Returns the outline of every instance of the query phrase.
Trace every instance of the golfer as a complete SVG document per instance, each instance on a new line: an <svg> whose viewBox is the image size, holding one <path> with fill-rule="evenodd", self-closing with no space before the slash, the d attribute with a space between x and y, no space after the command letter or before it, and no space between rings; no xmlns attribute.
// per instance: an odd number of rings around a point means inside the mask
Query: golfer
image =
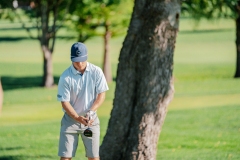
<svg viewBox="0 0 240 160"><path fill-rule="evenodd" d="M80 135L85 147L86 157L88 157L88 160L99 160L99 147L100 131L99 120L96 112L105 99L105 92L109 89L106 80L102 71L100 68L88 62L87 63L88 54L86 46L82 43L78 42L72 45L71 50L71 57L72 65L64 71L60 77L58 85L58 91L57 98L61 103L64 113L61 124L58 155L61 157L60 160L72 160L70 159L75 156L78 144L79 138Z"/></svg>

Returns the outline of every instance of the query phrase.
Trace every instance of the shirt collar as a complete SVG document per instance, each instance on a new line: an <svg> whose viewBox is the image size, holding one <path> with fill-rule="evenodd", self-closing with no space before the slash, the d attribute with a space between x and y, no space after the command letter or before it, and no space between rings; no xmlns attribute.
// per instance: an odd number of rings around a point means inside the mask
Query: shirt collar
<svg viewBox="0 0 240 160"><path fill-rule="evenodd" d="M72 63L71 68L71 70L74 75L80 74L80 72L75 69ZM89 67L89 63L87 61L87 65L85 71L89 71L90 70Z"/></svg>
<svg viewBox="0 0 240 160"><path fill-rule="evenodd" d="M88 61L87 63L86 70L84 71L90 71L89 65Z"/></svg>

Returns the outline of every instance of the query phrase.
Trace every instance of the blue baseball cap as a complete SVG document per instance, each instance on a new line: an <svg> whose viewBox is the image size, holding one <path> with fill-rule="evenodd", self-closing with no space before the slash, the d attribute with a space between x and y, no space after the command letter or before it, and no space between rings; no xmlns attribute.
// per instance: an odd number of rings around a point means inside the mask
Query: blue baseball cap
<svg viewBox="0 0 240 160"><path fill-rule="evenodd" d="M86 61L88 57L87 48L84 44L80 42L77 42L73 44L71 48L71 61L74 62L82 62Z"/></svg>

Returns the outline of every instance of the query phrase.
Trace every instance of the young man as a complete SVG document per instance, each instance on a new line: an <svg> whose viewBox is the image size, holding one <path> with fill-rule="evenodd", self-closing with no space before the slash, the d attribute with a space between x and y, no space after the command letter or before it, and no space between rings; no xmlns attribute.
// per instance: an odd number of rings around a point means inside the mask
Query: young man
<svg viewBox="0 0 240 160"><path fill-rule="evenodd" d="M78 145L79 135L80 135L85 147L86 155L88 158L88 160L99 160L99 143L100 133L99 120L96 112L105 99L105 91L109 90L106 80L102 71L100 68L88 62L87 61L88 54L86 46L82 43L78 42L72 45L71 50L71 57L72 65L64 71L60 77L58 85L58 93L57 98L61 103L64 113L64 115L61 121L61 125L59 145L59 150L58 155L62 158L59 160L71 160L71 158L75 156L75 153Z"/></svg>

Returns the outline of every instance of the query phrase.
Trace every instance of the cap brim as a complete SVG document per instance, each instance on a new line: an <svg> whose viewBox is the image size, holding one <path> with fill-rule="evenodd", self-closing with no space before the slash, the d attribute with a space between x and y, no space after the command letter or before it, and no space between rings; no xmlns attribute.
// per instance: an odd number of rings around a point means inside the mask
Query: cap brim
<svg viewBox="0 0 240 160"><path fill-rule="evenodd" d="M79 57L71 58L71 61L74 62L85 62L87 60L87 56L82 56L84 57Z"/></svg>

